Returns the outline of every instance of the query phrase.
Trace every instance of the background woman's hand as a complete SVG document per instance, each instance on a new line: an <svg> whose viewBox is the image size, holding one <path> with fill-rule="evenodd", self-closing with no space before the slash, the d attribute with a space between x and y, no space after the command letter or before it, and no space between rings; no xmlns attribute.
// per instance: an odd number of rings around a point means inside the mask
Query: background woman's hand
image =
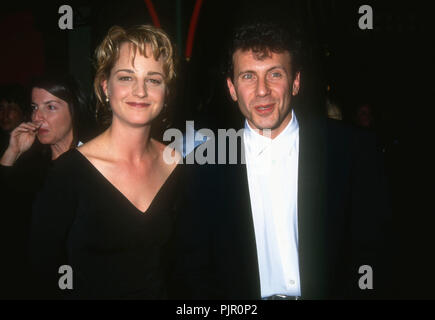
<svg viewBox="0 0 435 320"><path fill-rule="evenodd" d="M34 122L23 122L11 132L10 136L9 145L7 149L1 159L0 164L7 166L12 166L15 162L21 155L23 153L29 149L32 145L34 143L37 132L42 123Z"/></svg>

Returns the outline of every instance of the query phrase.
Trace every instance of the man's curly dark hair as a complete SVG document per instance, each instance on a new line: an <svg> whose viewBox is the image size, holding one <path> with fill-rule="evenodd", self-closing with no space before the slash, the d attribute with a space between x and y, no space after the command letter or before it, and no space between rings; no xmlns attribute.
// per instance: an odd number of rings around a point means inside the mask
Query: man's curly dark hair
<svg viewBox="0 0 435 320"><path fill-rule="evenodd" d="M227 57L226 76L233 79L234 75L233 54L238 50L246 51L251 50L255 53L258 59L263 59L269 56L271 52L276 53L282 53L286 51L290 52L291 62L291 68L293 77L301 69L300 58L301 42L297 38L295 34L290 33L288 29L278 24L261 22L259 23L244 25L236 29L233 35Z"/></svg>

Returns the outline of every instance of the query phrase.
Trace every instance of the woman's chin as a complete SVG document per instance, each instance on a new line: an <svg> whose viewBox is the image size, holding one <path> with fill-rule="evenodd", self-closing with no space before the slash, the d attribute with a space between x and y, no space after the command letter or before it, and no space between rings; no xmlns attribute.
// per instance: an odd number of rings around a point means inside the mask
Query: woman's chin
<svg viewBox="0 0 435 320"><path fill-rule="evenodd" d="M127 123L134 127L143 127L150 126L153 122L154 118L146 117L135 117L137 118L132 118L128 119Z"/></svg>
<svg viewBox="0 0 435 320"><path fill-rule="evenodd" d="M37 137L40 143L43 144L54 144L53 140L52 142L53 139L48 138L50 137L43 137L42 135L42 137L38 135Z"/></svg>

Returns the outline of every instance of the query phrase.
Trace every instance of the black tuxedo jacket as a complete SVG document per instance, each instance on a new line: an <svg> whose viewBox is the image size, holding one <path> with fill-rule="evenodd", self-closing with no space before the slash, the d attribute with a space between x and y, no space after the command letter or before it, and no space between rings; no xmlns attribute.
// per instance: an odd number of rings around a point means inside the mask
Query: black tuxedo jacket
<svg viewBox="0 0 435 320"><path fill-rule="evenodd" d="M374 137L345 126L339 122L313 118L305 119L297 115L300 127L298 190L298 217L299 253L302 299L309 299L371 297L384 286L378 279L384 278L385 262L389 260L384 255L387 249L389 214L381 167ZM183 203L178 206L178 214L172 246L172 278L170 285L173 298L190 299L261 299L260 282L254 229L252 217L246 164L226 164L187 165L188 171ZM360 265L371 265L374 274L373 290L361 290L358 284L361 275L357 272ZM240 140L239 147L244 144Z"/></svg>

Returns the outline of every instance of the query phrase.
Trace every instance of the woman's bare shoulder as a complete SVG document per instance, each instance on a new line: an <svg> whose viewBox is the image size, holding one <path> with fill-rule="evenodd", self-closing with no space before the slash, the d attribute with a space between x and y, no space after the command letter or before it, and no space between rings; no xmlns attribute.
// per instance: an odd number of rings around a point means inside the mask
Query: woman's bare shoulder
<svg viewBox="0 0 435 320"><path fill-rule="evenodd" d="M174 167L182 160L182 156L180 152L177 150L160 142L156 140L153 140L153 142L157 148L160 155L161 155L161 159L165 164L171 166L169 167Z"/></svg>
<svg viewBox="0 0 435 320"><path fill-rule="evenodd" d="M106 157L104 152L106 149L104 141L103 135L100 135L77 148L78 151L90 161L95 164L97 162L104 161Z"/></svg>

